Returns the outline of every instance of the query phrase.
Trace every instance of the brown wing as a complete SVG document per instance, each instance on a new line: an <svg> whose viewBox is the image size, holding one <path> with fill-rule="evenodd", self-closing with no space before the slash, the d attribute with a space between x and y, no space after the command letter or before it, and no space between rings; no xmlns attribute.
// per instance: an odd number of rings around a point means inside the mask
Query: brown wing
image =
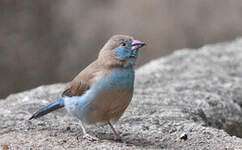
<svg viewBox="0 0 242 150"><path fill-rule="evenodd" d="M79 82L74 82L70 84L67 88L62 94L62 96L67 96L71 97L74 96L78 96L82 95L85 91L89 89L89 85L86 84L88 83L81 82L77 83Z"/></svg>
<svg viewBox="0 0 242 150"><path fill-rule="evenodd" d="M70 97L75 96L79 96L81 95L90 88L91 85L94 81L95 77L98 71L99 72L100 72L100 68L97 62L96 61L94 62L88 66L75 77L71 82L66 89L62 94L62 96L68 96Z"/></svg>

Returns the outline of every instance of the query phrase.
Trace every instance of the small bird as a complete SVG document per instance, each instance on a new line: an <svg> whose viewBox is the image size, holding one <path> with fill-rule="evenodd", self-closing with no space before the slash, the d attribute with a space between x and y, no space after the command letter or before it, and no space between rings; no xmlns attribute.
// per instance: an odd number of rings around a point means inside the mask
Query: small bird
<svg viewBox="0 0 242 150"><path fill-rule="evenodd" d="M87 133L85 124L90 124L103 123L108 124L115 135L116 140L121 140L120 135L115 130L111 122L114 123L120 118L131 101L133 94L135 74L134 71L134 66L139 53L139 49L145 45L145 43L134 39L133 37L126 35L113 35L100 51L97 59L89 65L77 75L67 87L60 98L48 105L41 108L30 117L30 120L38 118L60 108L65 107L67 112L79 119L83 133L83 137L93 141L94 140L98 140L98 138Z"/></svg>

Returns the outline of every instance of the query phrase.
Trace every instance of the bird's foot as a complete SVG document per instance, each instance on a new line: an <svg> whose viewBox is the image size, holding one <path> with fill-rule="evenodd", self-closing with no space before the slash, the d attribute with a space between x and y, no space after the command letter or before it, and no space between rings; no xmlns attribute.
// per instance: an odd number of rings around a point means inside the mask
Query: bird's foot
<svg viewBox="0 0 242 150"><path fill-rule="evenodd" d="M98 141L100 139L96 137L86 133L83 137L83 138L88 140L91 141Z"/></svg>
<svg viewBox="0 0 242 150"><path fill-rule="evenodd" d="M115 139L114 140L118 142L123 142L121 137L119 136L115 136Z"/></svg>

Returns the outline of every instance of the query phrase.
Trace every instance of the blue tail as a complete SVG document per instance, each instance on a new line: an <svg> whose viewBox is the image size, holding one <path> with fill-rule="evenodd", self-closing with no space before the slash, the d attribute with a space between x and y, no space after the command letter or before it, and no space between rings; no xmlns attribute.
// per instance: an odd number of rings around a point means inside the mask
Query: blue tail
<svg viewBox="0 0 242 150"><path fill-rule="evenodd" d="M47 114L57 109L64 107L64 98L61 98L52 103L48 105L41 108L30 117L29 120L38 118L45 115L46 114Z"/></svg>

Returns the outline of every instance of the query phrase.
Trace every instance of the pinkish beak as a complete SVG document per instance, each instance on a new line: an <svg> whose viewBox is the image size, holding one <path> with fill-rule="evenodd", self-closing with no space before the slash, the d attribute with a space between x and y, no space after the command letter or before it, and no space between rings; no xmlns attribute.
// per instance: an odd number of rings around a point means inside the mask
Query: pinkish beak
<svg viewBox="0 0 242 150"><path fill-rule="evenodd" d="M132 45L132 50L140 50L138 49L146 45L144 42L137 40L133 40Z"/></svg>

